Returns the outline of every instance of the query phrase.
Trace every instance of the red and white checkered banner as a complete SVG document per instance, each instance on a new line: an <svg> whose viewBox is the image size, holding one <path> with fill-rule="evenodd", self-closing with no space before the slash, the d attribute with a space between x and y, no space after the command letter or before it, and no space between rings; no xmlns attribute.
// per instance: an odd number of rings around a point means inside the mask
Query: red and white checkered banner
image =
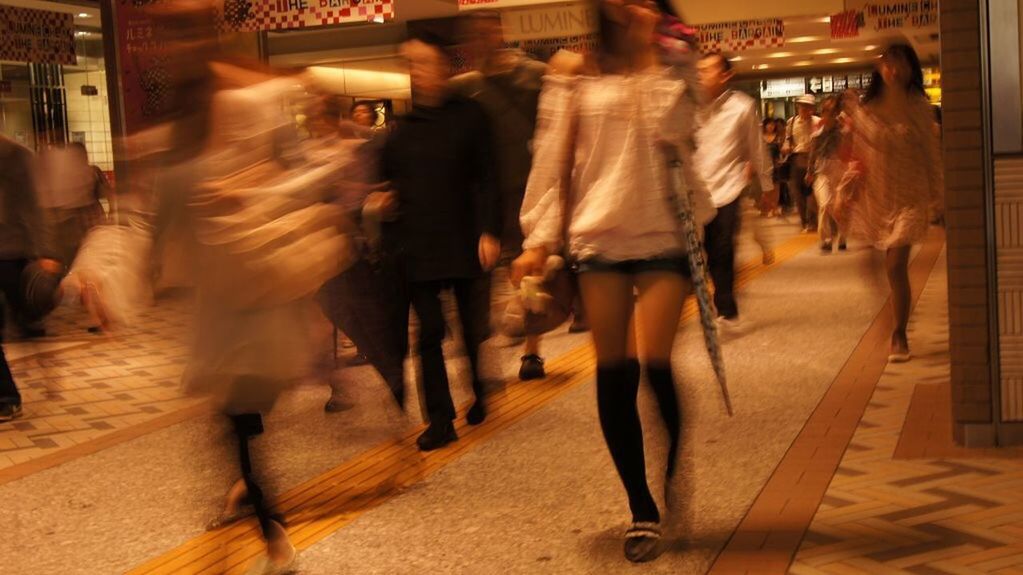
<svg viewBox="0 0 1023 575"><path fill-rule="evenodd" d="M394 0L224 0L220 25L226 29L245 31L276 30L302 28L362 22L383 22L394 18Z"/></svg>
<svg viewBox="0 0 1023 575"><path fill-rule="evenodd" d="M553 4L564 0L458 0L458 9L461 11L479 9L500 9L518 7L537 6Z"/></svg>
<svg viewBox="0 0 1023 575"><path fill-rule="evenodd" d="M785 27L782 19L766 19L764 20L751 20L702 25L696 27L698 31L700 48L704 54L723 52L739 52L747 50L784 46Z"/></svg>
<svg viewBox="0 0 1023 575"><path fill-rule="evenodd" d="M832 39L866 38L887 35L894 31L905 30L918 30L928 28L938 28L938 0L885 0L881 1L847 0L845 6L847 11L831 16L831 31Z"/></svg>
<svg viewBox="0 0 1023 575"><path fill-rule="evenodd" d="M47 11L0 5L0 60L7 60L37 63L76 64L73 15L69 13Z"/></svg>

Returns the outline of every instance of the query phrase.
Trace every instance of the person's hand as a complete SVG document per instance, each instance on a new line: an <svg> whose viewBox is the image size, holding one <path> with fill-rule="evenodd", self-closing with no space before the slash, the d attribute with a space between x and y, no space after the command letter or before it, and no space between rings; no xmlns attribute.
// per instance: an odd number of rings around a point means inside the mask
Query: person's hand
<svg viewBox="0 0 1023 575"><path fill-rule="evenodd" d="M40 258L36 262L41 269L46 272L53 275L62 275L63 271L63 264L55 259L47 258Z"/></svg>
<svg viewBox="0 0 1023 575"><path fill-rule="evenodd" d="M479 241L478 252L480 264L484 271L490 271L497 265L500 255L501 245L499 240L491 234L483 234Z"/></svg>
<svg viewBox="0 0 1023 575"><path fill-rule="evenodd" d="M519 287L523 278L532 275L542 275L544 270L548 254L545 248L539 247L528 249L521 255L512 262L510 279L513 285L517 288Z"/></svg>
<svg viewBox="0 0 1023 575"><path fill-rule="evenodd" d="M391 191L377 191L369 194L366 199L364 209L376 215L382 221L391 222L396 220L399 215L399 204L395 192Z"/></svg>

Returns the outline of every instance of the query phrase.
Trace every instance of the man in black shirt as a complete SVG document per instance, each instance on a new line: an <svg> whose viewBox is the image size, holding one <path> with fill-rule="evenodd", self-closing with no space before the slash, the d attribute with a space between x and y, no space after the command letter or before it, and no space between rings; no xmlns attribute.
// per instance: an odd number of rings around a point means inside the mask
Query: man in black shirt
<svg viewBox="0 0 1023 575"><path fill-rule="evenodd" d="M473 369L473 388L476 400L466 417L470 424L482 423L486 415L479 365L479 347L489 336L489 274L500 256L501 217L488 119L482 108L471 100L454 95L447 89L451 66L446 53L438 46L414 39L403 47L410 63L414 109L400 120L383 148L382 176L390 182L393 190L384 210L392 220L382 230L386 250L398 255L404 269L410 302L420 320L418 348L422 363L424 395L430 426L417 442L423 451L435 450L457 439L453 424L455 414L441 346L446 333L440 292L452 288L456 299L467 354Z"/></svg>

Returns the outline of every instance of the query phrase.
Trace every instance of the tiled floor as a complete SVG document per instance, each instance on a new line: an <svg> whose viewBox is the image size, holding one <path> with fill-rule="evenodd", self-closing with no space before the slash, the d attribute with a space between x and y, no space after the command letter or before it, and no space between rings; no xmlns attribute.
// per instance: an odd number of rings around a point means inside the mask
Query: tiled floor
<svg viewBox="0 0 1023 575"><path fill-rule="evenodd" d="M82 444L192 406L198 400L182 396L178 385L187 354L186 336L189 318L189 302L181 298L166 299L141 314L136 325L111 335L88 333L82 317L64 308L48 320L48 336L37 340L15 341L6 346L15 380L22 395L25 415L11 424L0 426L0 474L13 466L33 461L63 449Z"/></svg>
<svg viewBox="0 0 1023 575"><path fill-rule="evenodd" d="M846 349L856 348L835 378L841 358L820 369L823 398L780 444L780 465L773 458L741 507L720 537L731 542L713 563L719 548L684 551L648 567L659 574L688 564L681 572L751 573L904 573L927 574L1023 573L1023 460L1016 451L966 451L951 444L948 410L948 318L943 238L936 236L916 255L914 277L921 289L910 330L916 358L908 365L890 366L876 360L886 347L885 309L865 332L859 326ZM551 572L608 573L592 566L620 561L620 539L606 516L609 498L620 496L613 478L602 444L542 432L545 425L558 430L587 421L574 432L596 436L594 414L558 403L577 398L592 379L593 361L589 348L575 345L548 363L552 375L544 383L507 385L493 395L491 418L481 427L459 426L460 442L447 449L423 456L414 447L415 430L329 464L280 489L279 507L289 519L288 529L316 572L333 573L342 570L332 562L356 540L364 543L352 553L414 565L387 547L418 544L379 536L423 532L456 548L503 520L499 513L461 531L472 518L452 517L443 492L465 506L459 486L468 464L492 457L534 465L520 443L505 441L512 433L565 445L594 476L563 485L556 498L590 506L586 523L548 502L551 521L525 501L529 514L509 519L508 525L543 520L531 528L538 533L553 522L562 530L542 541L509 539L501 528L491 529L505 544L494 547L514 556L518 545L536 554L536 564L507 570L516 573ZM176 299L161 302L132 329L109 337L86 334L80 318L62 315L54 318L55 335L38 342L17 342L6 345L25 399L26 417L0 428L0 481L11 492L57 474L101 465L112 466L150 436L123 446L106 461L97 456L29 477L32 465L65 455L83 457L121 434L145 434L169 417L191 414L200 400L182 397L177 384L187 356L189 302ZM261 550L253 523L244 521L214 532L198 535L196 518L179 512L177 521L189 525L156 545L120 560L119 568L99 572L215 573L238 572ZM820 256L806 257L815 240L805 235L782 245L777 267L765 268L752 258L740 273L743 285L782 266L791 278L838 272ZM293 450L277 453L302 459L301 449L319 441L324 428L296 433L285 420L274 421L281 436L292 432ZM48 496L21 508L59 523L61 499ZM737 417L700 440L711 447L743 421ZM174 432L195 439L203 427L165 429L164 445L174 445ZM429 525L416 525L408 509L445 514L451 525L435 517L418 517ZM181 469L168 483L208 486ZM736 385L746 412L756 412L756 396ZM565 460L547 463L548 481L559 481ZM451 573L473 573L459 558L446 558ZM342 414L331 420L352 431L360 425ZM514 493L513 477L497 477L498 488ZM795 329L795 318L766 329ZM429 506L408 494L434 494ZM303 417L323 416L318 403ZM383 518L396 516L409 523L397 526ZM826 318L810 301L805 311ZM565 554L591 555L579 563ZM612 560L600 555L606 548L617 555ZM151 513L157 529L164 514ZM15 524L33 525L31 520L16 517ZM89 506L101 496L81 497ZM875 308L857 326L870 323ZM130 526L145 535L145 523ZM68 541L84 534L61 534ZM476 503L490 512L485 498ZM540 412L552 420L536 421Z"/></svg>
<svg viewBox="0 0 1023 575"><path fill-rule="evenodd" d="M948 325L945 262L939 261L915 311L911 335L916 357L912 363L886 368L801 546L791 571L798 574L841 573L893 573L938 574L1023 573L1023 459L989 458L964 450L944 453L954 457L895 458L901 435L905 452L927 455L927 445L936 441L925 433L906 438L904 427L910 406L942 389L948 394ZM970 459L957 459L954 455L969 455ZM916 393L923 387L928 393Z"/></svg>

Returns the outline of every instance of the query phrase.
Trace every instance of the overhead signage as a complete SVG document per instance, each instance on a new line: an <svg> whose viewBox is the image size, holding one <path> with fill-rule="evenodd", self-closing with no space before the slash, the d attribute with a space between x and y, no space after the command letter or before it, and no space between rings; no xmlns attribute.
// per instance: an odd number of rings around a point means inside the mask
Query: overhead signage
<svg viewBox="0 0 1023 575"><path fill-rule="evenodd" d="M71 65L76 64L73 15L69 13L48 11L0 5L0 60Z"/></svg>
<svg viewBox="0 0 1023 575"><path fill-rule="evenodd" d="M507 42L583 36L595 33L598 26L598 15L595 6L589 3L578 3L569 5L547 6L529 9L514 9L501 12L503 35Z"/></svg>
<svg viewBox="0 0 1023 575"><path fill-rule="evenodd" d="M394 18L394 0L256 0L251 2L232 2L223 4L219 22L221 28L239 31L256 31L304 28L362 22L374 22L381 23Z"/></svg>
<svg viewBox="0 0 1023 575"><path fill-rule="evenodd" d="M745 50L775 47L780 47L784 45L785 26L782 19L766 19L764 20L750 20L703 25L697 27L701 49L704 53L731 52L740 52Z"/></svg>
<svg viewBox="0 0 1023 575"><path fill-rule="evenodd" d="M460 11L466 10L483 9L496 9L511 8L529 6L535 6L555 3L558 0L458 0L458 7Z"/></svg>
<svg viewBox="0 0 1023 575"><path fill-rule="evenodd" d="M844 12L831 16L831 39L866 38L885 35L898 31L913 30L938 26L938 0L883 0L879 1L861 0L846 0Z"/></svg>
<svg viewBox="0 0 1023 575"><path fill-rule="evenodd" d="M792 78L772 80L766 80L761 83L761 99L776 99L796 97L806 94L806 80L801 77L798 78Z"/></svg>
<svg viewBox="0 0 1023 575"><path fill-rule="evenodd" d="M834 82L833 77L829 76L824 77L822 84L822 92L827 93L832 93L834 89Z"/></svg>

